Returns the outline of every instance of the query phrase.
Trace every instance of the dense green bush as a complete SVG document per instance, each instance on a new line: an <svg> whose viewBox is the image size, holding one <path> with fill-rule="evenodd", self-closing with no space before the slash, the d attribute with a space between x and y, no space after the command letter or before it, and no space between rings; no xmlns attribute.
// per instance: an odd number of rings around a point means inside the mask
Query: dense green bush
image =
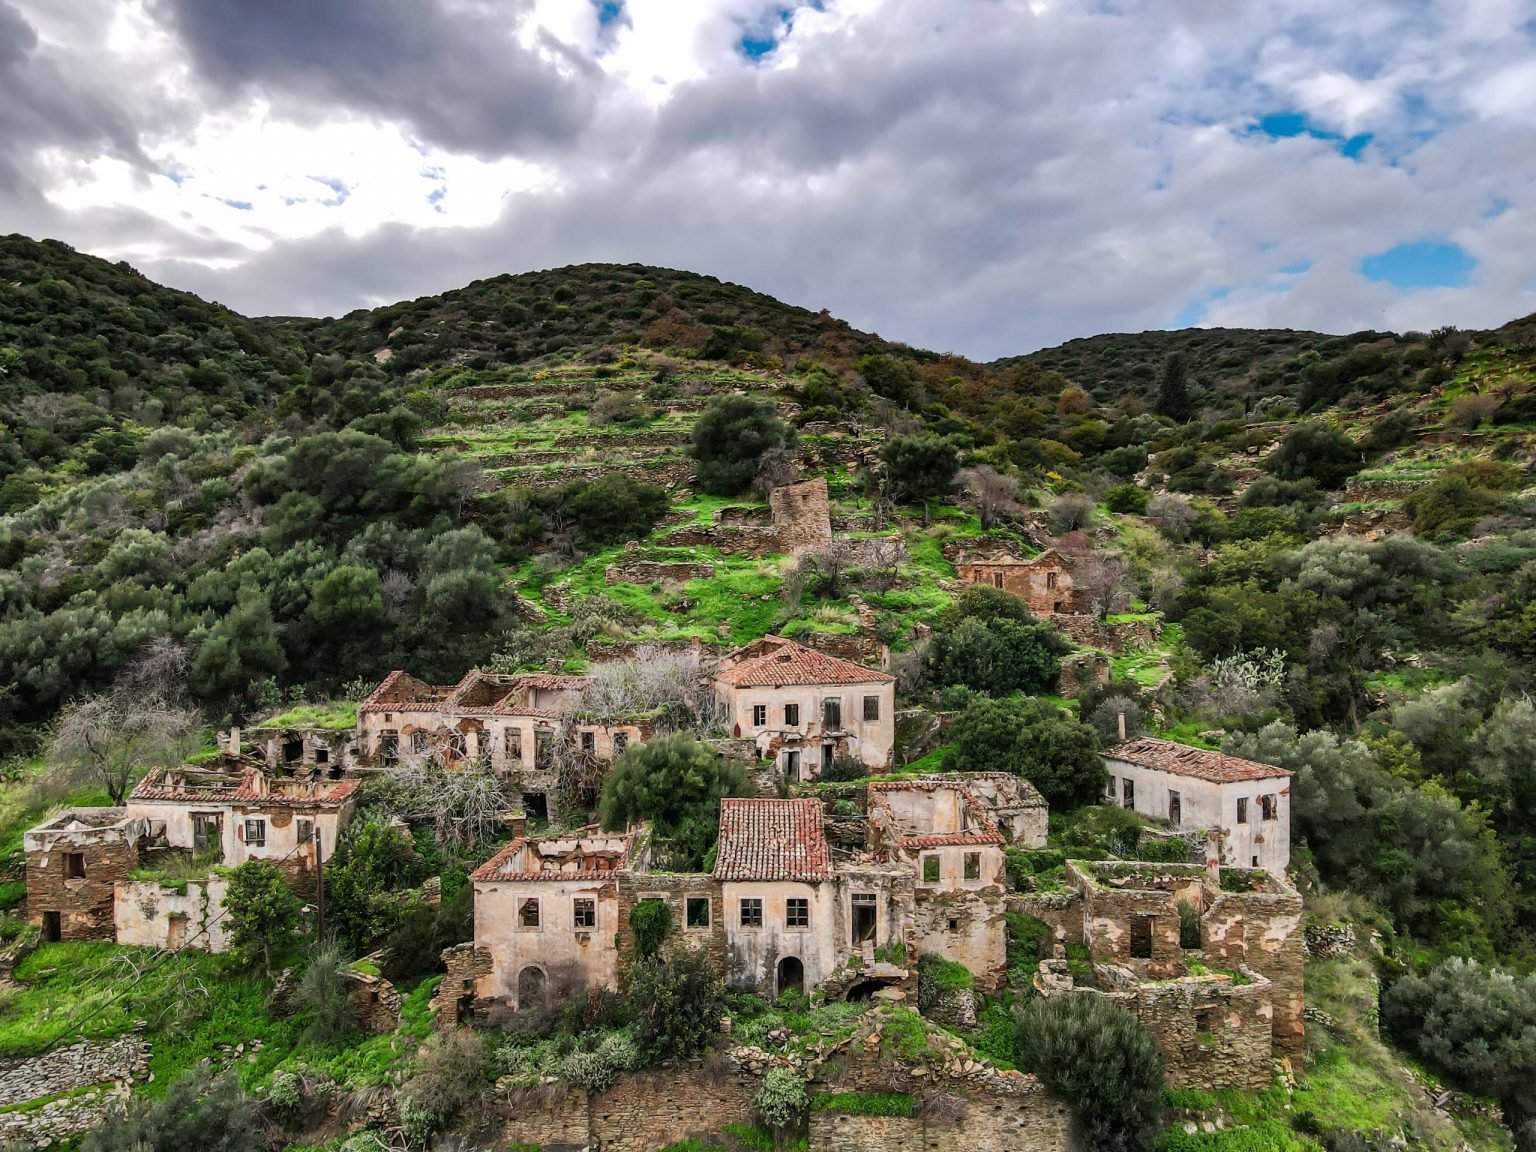
<svg viewBox="0 0 1536 1152"><path fill-rule="evenodd" d="M633 822L650 821L655 838L665 842L673 870L698 870L717 837L721 798L751 795L751 786L743 767L690 735L678 733L628 748L615 762L604 781L598 807L604 827L616 831Z"/></svg>
<svg viewBox="0 0 1536 1152"><path fill-rule="evenodd" d="M980 697L970 703L947 731L953 745L943 760L946 771L1000 771L1023 776L1036 786L1054 809L1064 810L1095 802L1102 794L1107 776L1104 764L1098 753L1098 739L1092 728L1062 713L1055 705L1043 700L1027 699L1016 701Z"/></svg>
<svg viewBox="0 0 1536 1152"><path fill-rule="evenodd" d="M245 1099L234 1073L215 1078L205 1064L177 1080L159 1100L136 1095L125 1111L85 1136L82 1152L262 1152L266 1146L265 1133L252 1104Z"/></svg>
<svg viewBox="0 0 1536 1152"><path fill-rule="evenodd" d="M1018 1064L1039 1076L1050 1089L1068 1102L1087 1152L1140 1152L1151 1148L1161 1128L1164 1079L1163 1058L1150 1031L1130 1012L1099 996L1077 995L1034 999L1018 1013L1015 1040Z"/></svg>
<svg viewBox="0 0 1536 1152"><path fill-rule="evenodd" d="M775 406L770 402L743 395L727 395L712 401L699 418L693 429L692 451L697 481L702 490L719 495L733 496L745 493L753 486L764 458L770 453L793 445L796 433L779 418Z"/></svg>
<svg viewBox="0 0 1536 1152"><path fill-rule="evenodd" d="M1347 435L1324 423L1311 422L1299 425L1286 435L1279 446L1265 458L1264 467L1280 479L1286 481L1313 480L1321 489L1335 489L1364 465L1359 447Z"/></svg>
<svg viewBox="0 0 1536 1152"><path fill-rule="evenodd" d="M278 866L267 860L250 860L227 872L228 885L224 900L232 951L237 958L249 965L259 960L270 974L275 962L296 945L295 934L300 922L301 905Z"/></svg>
<svg viewBox="0 0 1536 1152"><path fill-rule="evenodd" d="M725 1002L725 988L706 950L676 943L663 953L639 959L630 966L626 988L638 1031L638 1039L644 1056L650 1061L697 1057L718 1035Z"/></svg>
<svg viewBox="0 0 1536 1152"><path fill-rule="evenodd" d="M399 893L422 884L431 873L408 833L385 815L371 813L353 821L344 831L327 868L328 917L334 928L358 955L377 949L401 923L408 907Z"/></svg>

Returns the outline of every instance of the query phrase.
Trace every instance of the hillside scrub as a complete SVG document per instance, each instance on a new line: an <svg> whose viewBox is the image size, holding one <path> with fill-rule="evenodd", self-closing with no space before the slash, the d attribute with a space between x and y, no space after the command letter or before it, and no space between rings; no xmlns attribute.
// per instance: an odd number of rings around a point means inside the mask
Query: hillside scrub
<svg viewBox="0 0 1536 1152"><path fill-rule="evenodd" d="M745 493L753 487L764 460L770 453L794 445L794 431L779 418L773 403L743 395L728 395L712 402L694 426L692 446L697 482L703 491L718 495L733 496Z"/></svg>

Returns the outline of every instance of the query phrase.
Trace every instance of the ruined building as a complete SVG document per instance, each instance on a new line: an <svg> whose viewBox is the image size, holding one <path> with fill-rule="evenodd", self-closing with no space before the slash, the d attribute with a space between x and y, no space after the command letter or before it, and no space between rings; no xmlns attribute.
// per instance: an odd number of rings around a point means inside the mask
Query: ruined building
<svg viewBox="0 0 1536 1152"><path fill-rule="evenodd" d="M549 673L494 674L473 670L453 686L432 686L402 671L394 671L365 700L358 710L358 742L368 762L385 768L436 761L451 769L472 764L518 778L526 812L535 818L558 818L560 755L569 751L592 761L607 761L623 751L630 742L644 742L653 734L650 717L638 716L607 724L577 720L573 716L588 680L583 676Z"/></svg>
<svg viewBox="0 0 1536 1152"><path fill-rule="evenodd" d="M1068 861L1067 874L1075 899L1057 911L1064 917L1081 916L1081 935L1094 966L1091 987L1077 983L1064 960L1042 961L1035 987L1045 995L1104 995L1134 1012L1150 1029L1164 1055L1171 1087L1262 1088L1271 1082L1277 1058L1299 1062L1304 1054L1302 899L1284 880L1261 869L1229 869L1132 861Z"/></svg>
<svg viewBox="0 0 1536 1152"><path fill-rule="evenodd" d="M1001 811L1026 847L1044 844L1044 802L1026 782L986 779L980 792L959 775L847 787L864 793L857 837L828 833L829 818L820 799L727 799L722 802L715 864L709 874L654 871L652 838L644 826L613 834L591 827L567 834L516 839L474 873L475 939L444 954L450 970L441 990L446 1019L460 1019L491 1006L526 1007L582 989L617 986L633 937L631 914L644 901L665 901L671 913L671 936L707 950L732 988L776 996L786 990L820 991L833 998L856 998L911 981L916 958L931 951L966 963L984 989L998 986L1006 967L1004 837L991 815Z"/></svg>
<svg viewBox="0 0 1536 1152"><path fill-rule="evenodd" d="M157 947L222 950L229 941L220 927L224 882L212 869L258 859L273 862L302 895L314 891L317 854L329 855L353 807L358 781L269 776L251 763L237 762L156 770L139 783L122 808L71 809L30 830L25 837L29 915L46 940L106 940Z"/></svg>
<svg viewBox="0 0 1536 1152"><path fill-rule="evenodd" d="M760 759L773 760L789 781L813 780L839 758L855 759L872 768L888 766L895 741L895 677L771 634L722 656L711 681L719 715L735 737L752 740Z"/></svg>
<svg viewBox="0 0 1536 1152"><path fill-rule="evenodd" d="M1028 560L1004 555L961 557L955 562L958 579L964 583L984 585L1009 592L1023 599L1035 615L1043 617L1054 614L1079 614L1089 610L1074 592L1071 561L1055 548L1048 548L1037 556Z"/></svg>
<svg viewBox="0 0 1536 1152"><path fill-rule="evenodd" d="M1276 767L1151 737L1142 737L1110 747L1103 755L1108 772L1105 801L1169 823L1175 830L1218 831L1220 865L1261 868L1282 877L1289 863L1290 831L1290 771Z"/></svg>

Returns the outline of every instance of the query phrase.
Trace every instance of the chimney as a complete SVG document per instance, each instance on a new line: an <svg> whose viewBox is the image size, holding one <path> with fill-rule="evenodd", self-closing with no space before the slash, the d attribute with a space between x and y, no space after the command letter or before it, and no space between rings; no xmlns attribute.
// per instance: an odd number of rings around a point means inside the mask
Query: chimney
<svg viewBox="0 0 1536 1152"><path fill-rule="evenodd" d="M241 752L241 728L237 726L232 726L229 731L228 737L227 754L232 757L238 757Z"/></svg>
<svg viewBox="0 0 1536 1152"><path fill-rule="evenodd" d="M1123 743L1127 738L1126 718L1125 714L1122 710L1118 715L1118 733L1119 741Z"/></svg>

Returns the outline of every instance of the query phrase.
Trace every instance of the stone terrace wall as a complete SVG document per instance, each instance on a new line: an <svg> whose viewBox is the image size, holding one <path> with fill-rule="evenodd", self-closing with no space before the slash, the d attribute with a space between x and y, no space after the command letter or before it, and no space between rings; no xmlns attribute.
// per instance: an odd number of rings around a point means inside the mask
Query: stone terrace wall
<svg viewBox="0 0 1536 1152"><path fill-rule="evenodd" d="M695 579L711 579L714 574L714 565L707 563L637 561L627 561L620 565L608 565L605 570L605 583L609 586L620 584L646 584L670 582L683 582Z"/></svg>
<svg viewBox="0 0 1536 1152"><path fill-rule="evenodd" d="M784 551L776 528L761 525L729 524L693 525L680 526L666 534L659 543L666 547L717 547L723 554L759 558Z"/></svg>
<svg viewBox="0 0 1536 1152"><path fill-rule="evenodd" d="M814 1152L952 1152L961 1148L969 1152L1068 1152L1070 1125L1061 1108L1021 1108L1011 1098L1003 1097L993 1099L965 1098L959 1102L959 1117L869 1117L825 1111L811 1112L808 1148Z"/></svg>
<svg viewBox="0 0 1536 1152"><path fill-rule="evenodd" d="M579 1152L588 1148L605 1152L650 1152L689 1137L706 1137L718 1132L727 1124L752 1124L755 1118L754 1097L760 1082L747 1074L731 1073L721 1077L710 1076L698 1063L622 1077L609 1091L593 1096L572 1088L553 1094L537 1090L514 1093L505 1104L510 1116L503 1133L506 1142L536 1145L544 1152Z"/></svg>
<svg viewBox="0 0 1536 1152"><path fill-rule="evenodd" d="M133 1081L147 1074L150 1045L136 1034L105 1041L86 1041L58 1049L38 1057L0 1061L0 1107L7 1107L100 1084Z"/></svg>
<svg viewBox="0 0 1536 1152"><path fill-rule="evenodd" d="M1044 618L1077 645L1102 649L1116 653L1131 649L1152 646L1159 640L1161 626L1155 621L1136 620L1110 623L1090 614L1051 613Z"/></svg>

